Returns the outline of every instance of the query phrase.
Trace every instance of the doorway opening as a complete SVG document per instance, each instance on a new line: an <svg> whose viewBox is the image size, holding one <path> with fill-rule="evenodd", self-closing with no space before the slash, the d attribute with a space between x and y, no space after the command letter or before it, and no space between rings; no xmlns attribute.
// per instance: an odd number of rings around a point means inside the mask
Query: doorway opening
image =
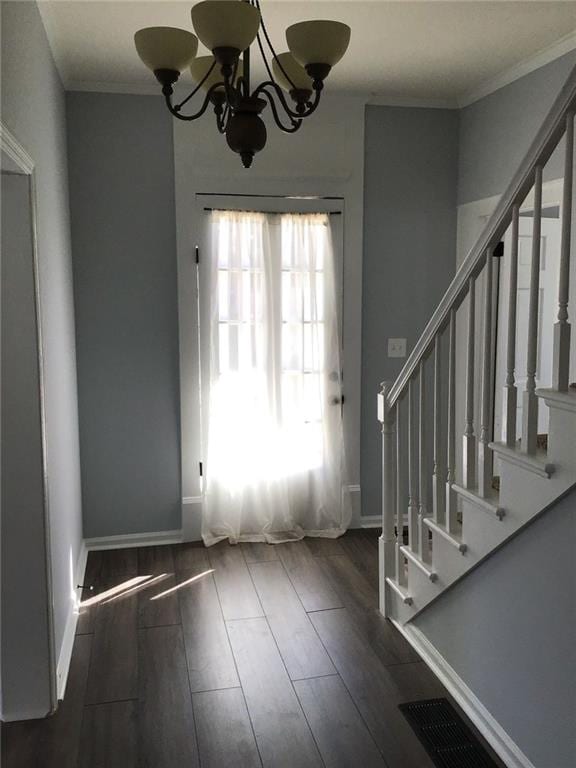
<svg viewBox="0 0 576 768"><path fill-rule="evenodd" d="M219 207L204 211L205 242L199 264L204 496L203 537L208 545L222 539L277 542L301 538L305 535L337 537L347 529L351 514L346 482L342 420L343 404L340 329L341 284L337 276L342 266L334 240L340 238L338 213L275 210L264 204L241 207Z"/></svg>

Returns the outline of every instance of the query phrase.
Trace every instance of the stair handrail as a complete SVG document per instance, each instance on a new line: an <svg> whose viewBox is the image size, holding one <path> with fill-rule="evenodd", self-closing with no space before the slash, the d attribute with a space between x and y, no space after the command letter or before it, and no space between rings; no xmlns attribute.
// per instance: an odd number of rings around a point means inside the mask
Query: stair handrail
<svg viewBox="0 0 576 768"><path fill-rule="evenodd" d="M476 278L482 269L487 250L499 244L511 221L513 206L522 204L533 186L536 167L541 167L546 163L561 139L566 127L566 115L576 109L576 66L574 66L507 189L502 196L477 241L462 263L395 381L387 391L386 398L387 407L391 408L401 395L424 357L431 351L435 337L447 323L452 308L457 307L466 295L470 278Z"/></svg>

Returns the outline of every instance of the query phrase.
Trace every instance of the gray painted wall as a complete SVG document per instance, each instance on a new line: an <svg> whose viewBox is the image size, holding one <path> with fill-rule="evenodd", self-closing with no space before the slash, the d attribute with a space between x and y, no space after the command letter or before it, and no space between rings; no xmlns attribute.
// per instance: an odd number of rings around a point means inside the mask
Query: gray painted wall
<svg viewBox="0 0 576 768"><path fill-rule="evenodd" d="M180 529L180 491L178 341L175 227L172 123L161 99L153 97L82 93L69 93L67 100L72 228L76 314L84 532L86 537Z"/></svg>
<svg viewBox="0 0 576 768"><path fill-rule="evenodd" d="M414 345L455 272L456 192L458 146L458 112L454 110L402 108L367 106L366 110L365 137L364 232L362 323L362 391L361 478L363 515L381 514L381 438L376 419L376 397L380 382L395 379L405 361L387 357L387 338L407 337L407 352Z"/></svg>
<svg viewBox="0 0 576 768"><path fill-rule="evenodd" d="M2 18L2 120L36 162L38 254L39 261L46 414L47 468L51 515L50 527L56 655L60 652L66 622L73 608L74 576L82 540L74 317L68 199L65 110L65 96L50 51L43 26L35 2L3 2L1 6Z"/></svg>
<svg viewBox="0 0 576 768"><path fill-rule="evenodd" d="M574 569L574 550L576 546L576 490L442 597L414 621L535 766L543 768L572 768L576 763L575 717L576 711L576 584Z"/></svg>
<svg viewBox="0 0 576 768"><path fill-rule="evenodd" d="M47 580L46 533L39 363L36 315L36 299L29 176L2 172L1 241L1 446L1 577L2 589L1 604L2 716L9 719L46 714L52 708L50 668L51 645L50 636L51 629L46 608L50 598Z"/></svg>
<svg viewBox="0 0 576 768"><path fill-rule="evenodd" d="M458 193L458 205L503 193L511 180L572 68L576 65L576 50L564 56L500 89L460 111ZM550 179L563 177L561 152L557 151L550 160L546 175Z"/></svg>
<svg viewBox="0 0 576 768"><path fill-rule="evenodd" d="M268 112L268 142L248 172L242 167L238 157L227 149L225 143L214 136L214 123L208 117L193 124L174 120L174 140L180 304L183 495L192 499L200 493L198 462L203 459L200 441L200 410L198 398L197 309L194 287L195 269L191 255L203 229L205 193L228 195L251 193L260 196L322 196L343 198L342 220L344 248L342 333L345 404L343 414L343 425L347 451L348 483L358 489L360 476L361 329L364 139L364 100L362 96L343 93L331 93L328 88L317 113L297 134L288 137L276 128ZM200 504L191 504L184 507L184 518L191 536L198 530ZM355 522L360 516L359 492L351 493Z"/></svg>

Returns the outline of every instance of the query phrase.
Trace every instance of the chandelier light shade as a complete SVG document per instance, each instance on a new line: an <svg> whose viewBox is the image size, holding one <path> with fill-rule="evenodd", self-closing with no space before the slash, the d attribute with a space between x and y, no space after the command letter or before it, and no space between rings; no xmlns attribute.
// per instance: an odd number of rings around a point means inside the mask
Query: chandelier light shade
<svg viewBox="0 0 576 768"><path fill-rule="evenodd" d="M237 0L205 0L193 6L191 13L193 26L201 42L211 51L217 48L234 48L241 52L247 49L255 40L260 23L260 10L250 3Z"/></svg>
<svg viewBox="0 0 576 768"><path fill-rule="evenodd" d="M294 58L290 52L278 54L272 62L272 67L273 73L277 82L283 89L289 93L294 89L307 90L311 95L313 91L313 81L306 71Z"/></svg>
<svg viewBox="0 0 576 768"><path fill-rule="evenodd" d="M197 83L201 84L201 88L208 92L212 86L217 85L217 90L224 92L224 85L220 71L220 68L216 66L216 61L213 55L197 57L193 60L190 66L190 71L193 80ZM234 83L236 84L243 74L243 62L239 60Z"/></svg>
<svg viewBox="0 0 576 768"><path fill-rule="evenodd" d="M145 65L153 71L165 69L183 72L190 64L196 55L198 46L198 40L195 35L190 32L178 28L168 27L150 27L138 31L135 36L135 43L138 54Z"/></svg>
<svg viewBox="0 0 576 768"><path fill-rule="evenodd" d="M344 56L350 40L350 27L340 22L321 20L307 21L292 25L285 33L290 51L276 55L263 19L259 0L204 0L191 7L192 23L197 36L213 55L197 57L198 38L189 31L170 27L152 27L140 30L134 35L138 55L160 83L167 108L175 118L185 121L193 121L203 116L209 106L213 107L217 130L226 136L227 145L241 157L244 167L250 167L255 154L263 149L266 143L267 133L261 114L268 105L275 123L285 133L294 133L318 107L325 80L332 68ZM258 46L268 78L253 88L251 82L251 47L254 43ZM186 69L190 70L195 87L180 103L174 103L174 85ZM196 113L184 114L183 109L201 89L206 93Z"/></svg>
<svg viewBox="0 0 576 768"><path fill-rule="evenodd" d="M332 67L342 59L349 45L351 31L349 27L343 23L325 20L314 20L295 24L286 29L286 38L289 49L296 61L304 67L319 64L326 64Z"/></svg>

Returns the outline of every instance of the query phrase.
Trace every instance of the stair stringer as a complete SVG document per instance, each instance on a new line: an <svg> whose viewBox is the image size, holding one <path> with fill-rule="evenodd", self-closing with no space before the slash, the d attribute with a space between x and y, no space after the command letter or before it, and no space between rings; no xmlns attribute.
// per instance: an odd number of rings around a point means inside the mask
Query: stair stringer
<svg viewBox="0 0 576 768"><path fill-rule="evenodd" d="M474 647L475 630L467 636L468 643L462 641L465 635L460 634L470 620L477 629L482 625L494 628L494 638L498 637L498 623L494 621L495 616L506 623L509 602L511 619L525 616L524 609L515 605L514 596L528 595L533 601L535 613L529 619L520 620L519 630L516 634L508 629L508 645L513 644L513 653L517 643L519 651L528 639L524 633L532 624L535 614L540 617L539 606L546 602L549 609L540 625L548 633L556 618L556 613L561 607L561 598L568 599L568 611L570 604L570 586L567 582L566 569L560 581L551 582L548 570L541 581L538 558L541 551L548 558L543 564L552 562L570 564L572 560L571 546L573 541L574 509L573 503L576 498L576 482L573 482L568 488L478 563L477 567L486 564L498 552L502 554L496 563L514 562L519 578L513 579L510 585L500 572L498 580L488 574L488 595L496 589L502 597L494 615L487 617L484 612L487 606L486 599L478 605L475 600L462 603L463 596L468 592L460 590L460 605L447 624L441 606L429 605L422 613L427 617L435 617L436 607L441 612L437 615L436 626L450 627L449 637L453 633L456 642L438 643L434 634L426 631L426 618L423 623L410 620L403 623L392 617L391 621L443 684L495 751L509 768L534 768L548 764L538 760L533 763L522 750L519 745L527 746L521 741L515 742L512 736L515 730L507 731L513 724L514 718L502 721L495 716L497 711L491 711L495 701L506 687L507 691L514 690L507 678L493 679L491 695L477 687L478 676L470 678L460 664L468 658L484 659L482 648L488 653L487 659L479 664L491 665L490 656L501 652L492 648L486 631L483 636L484 646ZM545 522L543 518L553 519L554 512L566 500L564 515L568 509L571 516L569 534L564 533L560 540L561 544L550 538L550 528L548 528L548 538L541 543L538 535L526 540L538 543L531 556L518 560L518 547L512 546L511 554L512 560L506 560L506 550L513 541L518 539L538 522ZM572 691L569 684L575 660L573 649L573 631L566 631L566 624L563 631L557 629L563 640L560 646L555 645L555 656L563 667L562 676L567 682L563 694L566 698L566 690ZM536 643L534 654L546 657L554 651L540 639ZM540 667L534 673L533 680L559 680L557 671L549 678ZM533 706L540 701L539 694L536 698L532 697L532 714L527 714L528 722L538 722L538 713ZM516 676L526 677L525 659L516 665ZM538 579L542 589L534 596L530 586L530 579ZM452 654L456 647L469 649L473 656ZM501 655L497 658L502 661L503 673L507 668L507 654ZM573 751L573 740L566 741L567 730L564 726L564 744L569 743ZM479 582L476 578L472 594L477 595ZM558 722L565 722L559 712L555 717ZM475 567L460 580L464 583ZM561 712L566 712L566 705L559 704ZM524 562L528 563L528 569L524 573ZM573 764L562 761L559 765ZM462 626L457 624L462 616ZM480 667L476 663L476 674ZM551 690L549 685L547 691L549 696ZM456 581L449 589L456 586ZM542 749L546 750L545 741ZM457 668L451 665L458 663Z"/></svg>
<svg viewBox="0 0 576 768"><path fill-rule="evenodd" d="M547 502L529 515L511 515L506 528L502 530L493 546L488 546L484 552L479 548L470 547L465 556L459 556L463 559L467 554L468 558L466 567L459 569L455 567L452 572L447 571L446 562L456 563L457 552L447 544L440 558L443 562L443 567L437 568L438 580L433 583L426 579L419 570L409 565L410 593L412 604L408 605L396 599L394 593L387 595L389 616L394 623L400 626L408 625L423 611L430 608L435 601L448 590L464 579L474 570L491 557L511 540L529 526L562 498L576 489L576 472L559 473ZM480 519L475 511L470 510L472 519L476 521Z"/></svg>
<svg viewBox="0 0 576 768"><path fill-rule="evenodd" d="M559 395L548 390L542 390L538 393L549 408L549 451L547 456L528 457L518 449L505 448L494 442L494 451L500 462L500 491L487 502L472 492L453 486L460 499L462 514L462 528L461 539L467 550L463 553L443 536L432 530L432 563L428 566L438 577L433 583L414 563L408 561L408 593L412 603L407 604L388 586L386 595L388 616L402 625L408 623L434 602L449 588L490 556L576 484L576 394L572 393Z"/></svg>

